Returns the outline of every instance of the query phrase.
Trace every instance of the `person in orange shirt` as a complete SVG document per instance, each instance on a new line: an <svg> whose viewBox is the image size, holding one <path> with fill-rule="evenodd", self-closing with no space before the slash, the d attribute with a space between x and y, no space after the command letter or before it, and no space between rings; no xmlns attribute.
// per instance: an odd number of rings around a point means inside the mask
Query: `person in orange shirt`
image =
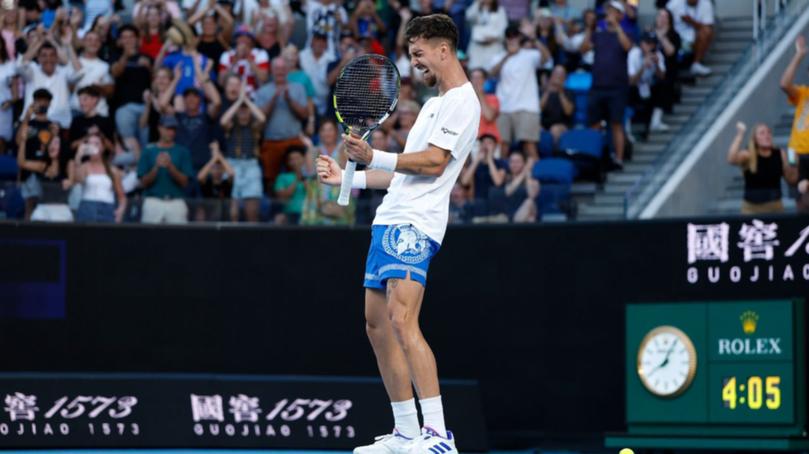
<svg viewBox="0 0 809 454"><path fill-rule="evenodd" d="M799 65L809 51L804 36L799 36L795 43L796 53L783 74L780 84L782 89L787 95L790 104L796 107L788 148L788 153L790 164L795 165L795 156L797 156L799 168L798 197L798 209L802 212L809 212L809 86L794 84L795 74Z"/></svg>

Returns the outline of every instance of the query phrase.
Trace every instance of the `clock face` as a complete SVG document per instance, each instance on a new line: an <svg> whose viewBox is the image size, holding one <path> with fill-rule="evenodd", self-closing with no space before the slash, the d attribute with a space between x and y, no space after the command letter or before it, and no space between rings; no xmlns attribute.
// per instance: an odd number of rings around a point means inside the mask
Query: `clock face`
<svg viewBox="0 0 809 454"><path fill-rule="evenodd" d="M637 363L637 371L640 379L646 389L657 396L666 397L674 397L682 393L687 389L694 377L697 363L696 352L692 342L684 332L672 326L661 326L650 331L644 338L639 347Z"/></svg>

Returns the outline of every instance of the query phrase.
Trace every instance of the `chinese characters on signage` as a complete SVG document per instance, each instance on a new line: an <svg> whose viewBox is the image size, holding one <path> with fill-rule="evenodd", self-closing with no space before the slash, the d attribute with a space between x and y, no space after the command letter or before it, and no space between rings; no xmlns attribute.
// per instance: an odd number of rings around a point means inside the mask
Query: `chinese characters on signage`
<svg viewBox="0 0 809 454"><path fill-rule="evenodd" d="M133 396L114 397L81 395L73 397L65 395L48 404L47 410L38 403L38 397L20 392L5 394L3 409L8 417L8 422L0 420L0 437L17 435L18 436L69 436L73 431L80 430L87 434L103 436L122 435L136 436L140 434L139 424L128 420L138 402L137 398Z"/></svg>
<svg viewBox="0 0 809 454"><path fill-rule="evenodd" d="M244 436L273 437L277 436L288 437L296 430L304 431L306 437L333 438L355 438L354 426L338 424L347 417L353 403L349 400L302 399L282 399L275 402L266 411L262 409L259 398L243 394L231 395L227 401L230 418L226 418L224 406L225 401L221 395L202 395L190 394L194 434L198 436Z"/></svg>
<svg viewBox="0 0 809 454"><path fill-rule="evenodd" d="M779 238L779 225L775 222L768 223L754 218L750 223L743 221L739 229L732 229L728 223L710 224L687 224L687 280L691 285L700 282L718 283L723 280L735 283L745 280L751 282L787 282L799 280L809 281L809 225L793 238ZM698 267L700 263L708 265L706 269Z"/></svg>

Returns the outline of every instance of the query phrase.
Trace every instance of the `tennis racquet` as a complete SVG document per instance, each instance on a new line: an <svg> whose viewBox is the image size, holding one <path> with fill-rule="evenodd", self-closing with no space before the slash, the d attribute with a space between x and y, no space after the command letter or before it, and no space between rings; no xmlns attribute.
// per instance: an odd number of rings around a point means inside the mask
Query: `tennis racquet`
<svg viewBox="0 0 809 454"><path fill-rule="evenodd" d="M341 71L337 79L333 100L336 117L344 131L354 136L366 140L372 131L388 118L395 108L398 101L400 86L400 76L398 70L391 60L379 54L367 54L352 59ZM346 163L337 204L343 206L348 205L356 163L350 160Z"/></svg>

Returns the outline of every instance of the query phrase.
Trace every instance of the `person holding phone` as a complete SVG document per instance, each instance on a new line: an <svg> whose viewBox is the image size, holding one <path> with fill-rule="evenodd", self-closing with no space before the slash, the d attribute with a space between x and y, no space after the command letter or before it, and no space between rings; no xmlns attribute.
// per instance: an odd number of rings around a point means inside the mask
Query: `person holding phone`
<svg viewBox="0 0 809 454"><path fill-rule="evenodd" d="M121 223L128 203L121 182L122 177L118 169L110 165L110 154L99 134L89 134L78 148L75 159L74 168L74 179L76 183L82 184L82 195L76 218L78 222L96 222Z"/></svg>

